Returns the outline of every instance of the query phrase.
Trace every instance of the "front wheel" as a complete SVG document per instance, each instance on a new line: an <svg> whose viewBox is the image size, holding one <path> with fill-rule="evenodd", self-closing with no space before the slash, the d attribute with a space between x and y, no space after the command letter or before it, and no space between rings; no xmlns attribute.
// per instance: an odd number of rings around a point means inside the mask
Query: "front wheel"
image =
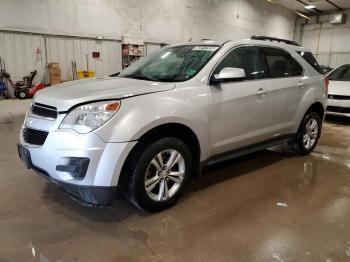
<svg viewBox="0 0 350 262"><path fill-rule="evenodd" d="M18 94L19 99L26 99L27 97L27 92L24 90L20 90L19 89Z"/></svg>
<svg viewBox="0 0 350 262"><path fill-rule="evenodd" d="M191 176L192 166L192 158L190 150L182 140L172 137L166 137L152 143L142 146L135 151L129 164L127 175L127 195L130 201L139 208L153 212L161 211L175 204L184 192L185 188L188 183Z"/></svg>
<svg viewBox="0 0 350 262"><path fill-rule="evenodd" d="M304 117L300 126L297 134L294 141L293 140L292 144L296 152L301 155L306 155L312 152L316 146L317 143L321 133L321 127L322 123L319 114L315 112L308 112Z"/></svg>

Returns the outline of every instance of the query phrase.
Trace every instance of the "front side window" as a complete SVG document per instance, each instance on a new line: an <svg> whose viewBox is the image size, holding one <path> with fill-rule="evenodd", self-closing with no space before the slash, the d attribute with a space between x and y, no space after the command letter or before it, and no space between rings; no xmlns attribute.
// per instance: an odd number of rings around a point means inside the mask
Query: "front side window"
<svg viewBox="0 0 350 262"><path fill-rule="evenodd" d="M267 65L267 76L273 78L287 77L294 76L301 76L303 73L303 69L295 60L290 54L280 49L274 48L266 48L268 47L264 48L263 47Z"/></svg>
<svg viewBox="0 0 350 262"><path fill-rule="evenodd" d="M264 72L264 68L261 57L261 53L257 47L239 47L230 52L219 64L214 71L214 75L219 73L222 69L228 67L245 69L246 79L259 79L263 77Z"/></svg>
<svg viewBox="0 0 350 262"><path fill-rule="evenodd" d="M131 78L154 81L171 82L176 82L188 80L197 74L205 65L219 48L219 46L197 45L199 46L191 45L185 46L167 47L140 60L122 71L118 76L121 77Z"/></svg>
<svg viewBox="0 0 350 262"><path fill-rule="evenodd" d="M344 65L339 67L330 73L327 77L329 80L338 81L350 81L350 65Z"/></svg>

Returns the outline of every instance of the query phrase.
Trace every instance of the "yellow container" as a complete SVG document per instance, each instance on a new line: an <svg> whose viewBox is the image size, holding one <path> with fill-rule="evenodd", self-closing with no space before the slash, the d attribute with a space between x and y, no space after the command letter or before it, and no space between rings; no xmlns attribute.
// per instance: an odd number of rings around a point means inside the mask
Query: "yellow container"
<svg viewBox="0 0 350 262"><path fill-rule="evenodd" d="M78 75L78 79L82 79L86 78L95 77L95 72L93 71L77 71Z"/></svg>

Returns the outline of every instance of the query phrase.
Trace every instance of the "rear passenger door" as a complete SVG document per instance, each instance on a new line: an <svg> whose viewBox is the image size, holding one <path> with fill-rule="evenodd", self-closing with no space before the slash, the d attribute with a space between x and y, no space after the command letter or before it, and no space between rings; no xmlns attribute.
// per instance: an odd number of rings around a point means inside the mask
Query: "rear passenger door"
<svg viewBox="0 0 350 262"><path fill-rule="evenodd" d="M286 134L290 134L295 124L297 111L299 106L304 86L303 79L303 69L299 64L288 52L278 48L266 47L262 47L265 58L266 66L266 77L270 79L269 105L270 107L270 124L275 136Z"/></svg>

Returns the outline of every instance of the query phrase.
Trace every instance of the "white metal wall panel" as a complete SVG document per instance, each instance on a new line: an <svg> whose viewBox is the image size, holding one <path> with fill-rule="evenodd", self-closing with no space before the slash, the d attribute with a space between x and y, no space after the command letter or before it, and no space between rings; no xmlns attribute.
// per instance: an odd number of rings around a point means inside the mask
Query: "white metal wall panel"
<svg viewBox="0 0 350 262"><path fill-rule="evenodd" d="M71 62L72 60L76 61L78 70L87 70L86 59L86 54L88 55L89 67L89 71L94 71L96 76L102 77L121 71L121 43L117 41L99 40L84 38L80 38L53 36L47 36L35 34L18 33L10 32L0 32L0 55L5 61L7 70L15 81L20 80L35 69L39 72L34 82L46 81L46 64L52 62L58 62L61 68L62 80L71 80L73 77ZM92 58L92 51L100 52L100 58L96 59ZM47 62L45 59L45 50L47 54ZM39 47L40 54L36 54Z"/></svg>
<svg viewBox="0 0 350 262"><path fill-rule="evenodd" d="M329 59L330 55L328 54L320 54L316 56L316 58L319 64L322 65L329 65Z"/></svg>
<svg viewBox="0 0 350 262"><path fill-rule="evenodd" d="M333 31L335 30L329 29L322 29L320 35L319 46L318 51L321 52L330 52L332 45L333 35Z"/></svg>
<svg viewBox="0 0 350 262"><path fill-rule="evenodd" d="M102 61L103 61L101 66L104 73L104 75L110 75L121 71L122 68L121 63L121 44L119 43L114 42L110 41L106 41L102 43L101 50L102 50L101 57Z"/></svg>
<svg viewBox="0 0 350 262"><path fill-rule="evenodd" d="M337 67L341 65L350 63L350 26L350 20L349 18L346 24L337 25L333 25L326 22L318 23L316 21L305 23L304 19L297 19L297 24L299 25L304 23L303 30L302 45L312 50L318 60L319 64L328 65L332 67ZM349 16L350 14L350 10L343 11Z"/></svg>
<svg viewBox="0 0 350 262"><path fill-rule="evenodd" d="M146 45L146 55L148 55L160 49L160 47L161 49L160 44L153 44L150 43Z"/></svg>
<svg viewBox="0 0 350 262"><path fill-rule="evenodd" d="M344 64L349 64L350 62L350 53L333 53L335 54L331 54L330 60L330 64L328 64L332 67L337 67Z"/></svg>
<svg viewBox="0 0 350 262"><path fill-rule="evenodd" d="M332 51L337 52L350 52L350 44L349 46L350 40L350 28L346 27L338 27L340 28L336 28L332 29L335 30L334 33L333 44Z"/></svg>
<svg viewBox="0 0 350 262"><path fill-rule="evenodd" d="M34 80L34 82L39 82L44 80L45 68L45 57L44 40L42 36L30 34L20 33L4 32L0 32L0 55L5 62L6 66L6 70L10 73L12 78L14 81L21 80L22 78L30 73L30 71L37 70L38 74ZM37 49L40 52L37 55Z"/></svg>
<svg viewBox="0 0 350 262"><path fill-rule="evenodd" d="M311 50L314 53L316 53L317 47L317 35L320 33L315 31L317 30L305 30L303 33L302 41L302 45L307 48Z"/></svg>
<svg viewBox="0 0 350 262"><path fill-rule="evenodd" d="M89 71L95 71L95 76L100 77L107 76L113 73L119 72L121 69L121 43L116 41L98 40L83 38L75 38L51 36L47 36L46 39L48 54L48 63L53 62L58 62L61 68L62 80L71 80L73 76L71 62L72 60L76 62L78 71L83 71L87 70L87 66L86 55L88 58ZM96 59L92 57L92 52L100 52L100 58Z"/></svg>

